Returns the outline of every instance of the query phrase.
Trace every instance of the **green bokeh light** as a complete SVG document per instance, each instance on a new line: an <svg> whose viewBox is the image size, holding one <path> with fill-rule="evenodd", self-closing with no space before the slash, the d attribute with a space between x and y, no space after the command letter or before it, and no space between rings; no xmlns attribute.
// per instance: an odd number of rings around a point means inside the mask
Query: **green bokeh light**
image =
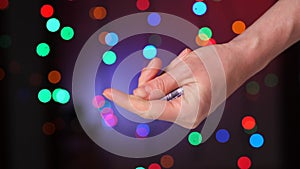
<svg viewBox="0 0 300 169"><path fill-rule="evenodd" d="M51 92L47 89L44 89L40 90L38 94L38 98L40 102L45 103L49 102L51 99Z"/></svg>
<svg viewBox="0 0 300 169"><path fill-rule="evenodd" d="M202 141L202 136L199 132L193 131L195 132L191 132L188 137L188 140L190 144L194 146L198 146Z"/></svg>
<svg viewBox="0 0 300 169"><path fill-rule="evenodd" d="M50 48L48 44L44 43L41 43L39 44L38 45L36 48L36 51L39 56L44 57L48 55L50 51Z"/></svg>
<svg viewBox="0 0 300 169"><path fill-rule="evenodd" d="M143 167L136 167L136 169L146 169Z"/></svg>
<svg viewBox="0 0 300 169"><path fill-rule="evenodd" d="M1 35L0 38L0 48L7 48L11 46L12 42L11 37L8 35Z"/></svg>
<svg viewBox="0 0 300 169"><path fill-rule="evenodd" d="M64 89L58 88L54 90L52 94L52 97L54 101L62 104L67 104L65 103L69 102L70 98L70 95L68 91Z"/></svg>
<svg viewBox="0 0 300 169"><path fill-rule="evenodd" d="M59 30L60 26L60 21L58 19L54 18L50 18L47 22L46 25L47 29L51 32L55 32Z"/></svg>
<svg viewBox="0 0 300 169"><path fill-rule="evenodd" d="M260 88L259 84L255 81L251 81L246 84L246 89L247 93L251 95L255 95L259 93L260 89Z"/></svg>
<svg viewBox="0 0 300 169"><path fill-rule="evenodd" d="M267 87L275 87L278 83L279 81L278 76L272 73L268 74L267 74L264 79L264 82Z"/></svg>
<svg viewBox="0 0 300 169"><path fill-rule="evenodd" d="M73 28L67 26L67 27L62 28L61 32L60 33L60 34L62 38L62 39L67 40L71 40L72 39L74 35L74 31Z"/></svg>
<svg viewBox="0 0 300 169"><path fill-rule="evenodd" d="M210 39L212 36L212 30L208 27L203 27L199 30L198 35L200 38L200 39L205 41ZM203 36L204 35L206 36Z"/></svg>
<svg viewBox="0 0 300 169"><path fill-rule="evenodd" d="M104 63L108 65L111 65L115 63L117 58L116 54L112 51L107 51L103 54L103 58L102 58Z"/></svg>

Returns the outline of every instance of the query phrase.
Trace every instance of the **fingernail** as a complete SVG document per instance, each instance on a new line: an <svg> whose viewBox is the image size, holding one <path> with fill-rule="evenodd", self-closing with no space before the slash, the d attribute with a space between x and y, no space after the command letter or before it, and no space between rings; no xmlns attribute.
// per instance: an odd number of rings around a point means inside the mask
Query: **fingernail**
<svg viewBox="0 0 300 169"><path fill-rule="evenodd" d="M103 95L110 100L112 99L112 95L111 90L107 89L105 91L104 89Z"/></svg>
<svg viewBox="0 0 300 169"><path fill-rule="evenodd" d="M134 90L134 95L138 96L139 97L144 98L148 95L144 87L140 87Z"/></svg>

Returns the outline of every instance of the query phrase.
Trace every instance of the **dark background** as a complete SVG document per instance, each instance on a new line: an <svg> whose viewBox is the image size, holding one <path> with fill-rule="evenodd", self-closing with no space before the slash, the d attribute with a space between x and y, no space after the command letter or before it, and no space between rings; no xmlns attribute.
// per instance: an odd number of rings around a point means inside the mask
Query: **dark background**
<svg viewBox="0 0 300 169"><path fill-rule="evenodd" d="M135 0L120 1L116 0L102 1L88 0L30 1L10 0L8 9L0 10L0 35L8 35L11 41L6 45L0 47L0 66L5 72L5 77L0 81L1 107L0 112L1 149L0 168L17 169L21 168L40 169L112 168L135 169L138 165L146 168L153 162L158 163L162 155L141 159L136 159L121 157L107 152L95 144L85 133L81 128L73 108L72 99L67 105L62 105L51 102L43 104L38 101L37 94L41 88L47 88L51 90L61 86L71 92L73 68L77 57L86 40L100 27L113 20L129 14L140 12L135 5ZM231 135L230 141L224 144L219 143L212 137L202 145L196 148L189 145L186 139L172 149L165 153L171 155L175 159L174 169L190 168L237 168L236 162L241 155L248 155L252 161L252 168L289 168L297 166L296 156L291 152L297 152L298 145L295 144L298 133L297 126L299 110L299 86L300 79L299 66L300 44L296 43L280 55L263 70L248 81L256 81L260 86L259 94L251 95L246 92L246 83L227 100L226 108L218 128L227 128ZM231 30L231 24L238 19L242 20L249 26L271 6L275 1L269 0L254 0L250 1L230 0L217 1L206 0L209 10L205 15L200 17L193 14L191 8L195 1L189 0L166 0L162 1L151 1L150 8L146 10L169 13L183 18L200 27L209 25L213 31L213 36L218 43L226 42L236 36ZM47 3L51 4L55 10L54 17L58 17L62 24L72 26L75 31L75 37L70 41L64 41L59 37L59 33L49 33L45 27L46 19L41 16L39 11L41 6ZM255 117L258 125L258 131L264 135L265 145L259 149L254 149L248 144L248 136L241 127L241 119L246 115L251 115ZM104 6L108 12L107 18L100 21L94 20L89 17L89 9L95 6ZM51 54L44 58L38 57L35 51L36 45L43 41L47 41L51 47ZM53 69L61 70L62 80L58 85L50 84L47 80L47 73ZM274 73L279 79L277 86L271 87L264 85L264 78L269 73ZM42 130L44 122L52 122L56 124L56 132L51 135L45 135ZM172 49L172 44L164 44L166 48ZM175 53L179 49L173 49Z"/></svg>

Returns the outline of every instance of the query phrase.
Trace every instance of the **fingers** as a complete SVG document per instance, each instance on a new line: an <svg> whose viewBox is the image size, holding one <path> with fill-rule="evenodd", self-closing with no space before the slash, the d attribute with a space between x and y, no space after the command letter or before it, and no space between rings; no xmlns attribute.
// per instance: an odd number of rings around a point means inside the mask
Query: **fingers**
<svg viewBox="0 0 300 169"><path fill-rule="evenodd" d="M170 69L174 68L177 64L181 62L184 58L188 56L188 54L192 52L190 49L187 48L183 50L178 56L178 57L175 58L169 65L169 67L168 65L166 72L169 68Z"/></svg>
<svg viewBox="0 0 300 169"><path fill-rule="evenodd" d="M121 107L142 117L148 119L155 119L164 120L168 121L173 122L175 121L178 115L178 112L180 112L181 104L180 99L175 100L171 102L158 100L148 101L136 96L126 94L118 90L114 89L106 89L103 93L104 96L108 99L112 101Z"/></svg>
<svg viewBox="0 0 300 169"><path fill-rule="evenodd" d="M161 69L162 67L162 63L161 59L157 58L153 58L155 59L152 59L149 63L146 68L143 69L139 78L138 82L138 86L142 86L142 85L156 77L158 73Z"/></svg>

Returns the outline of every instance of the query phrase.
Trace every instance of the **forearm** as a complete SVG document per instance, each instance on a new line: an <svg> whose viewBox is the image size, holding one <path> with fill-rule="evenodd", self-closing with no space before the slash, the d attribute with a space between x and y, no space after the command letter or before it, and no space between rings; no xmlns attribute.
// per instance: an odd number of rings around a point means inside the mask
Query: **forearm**
<svg viewBox="0 0 300 169"><path fill-rule="evenodd" d="M241 81L237 83L242 83L262 69L277 56L287 48L296 42L300 39L300 0L280 0L275 4L262 16L254 23L243 33L232 40L227 44L228 48L231 52L229 53L235 53L233 57L235 57L238 63L235 65L240 66L235 70L242 70L234 73L238 73L240 74L234 77L239 77L239 81Z"/></svg>

